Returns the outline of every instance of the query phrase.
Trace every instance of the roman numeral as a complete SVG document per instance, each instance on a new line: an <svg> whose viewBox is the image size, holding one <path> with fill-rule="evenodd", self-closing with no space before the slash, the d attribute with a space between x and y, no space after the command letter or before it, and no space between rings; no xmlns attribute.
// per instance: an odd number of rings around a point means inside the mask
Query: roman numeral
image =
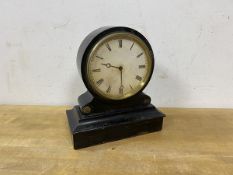
<svg viewBox="0 0 233 175"><path fill-rule="evenodd" d="M96 55L96 57L100 59L104 59L104 58Z"/></svg>
<svg viewBox="0 0 233 175"><path fill-rule="evenodd" d="M145 65L139 65L139 69L145 68Z"/></svg>
<svg viewBox="0 0 233 175"><path fill-rule="evenodd" d="M92 72L100 72L102 70L100 69L93 69Z"/></svg>
<svg viewBox="0 0 233 175"><path fill-rule="evenodd" d="M142 53L141 52L138 56L137 54L137 58L138 58L144 54Z"/></svg>
<svg viewBox="0 0 233 175"><path fill-rule="evenodd" d="M111 87L110 85L106 91L106 93L110 93L111 89Z"/></svg>
<svg viewBox="0 0 233 175"><path fill-rule="evenodd" d="M130 48L130 50L133 48L134 44L134 42L133 42Z"/></svg>
<svg viewBox="0 0 233 175"><path fill-rule="evenodd" d="M103 83L104 79L100 78L102 79L100 79L95 83L99 86Z"/></svg>
<svg viewBox="0 0 233 175"><path fill-rule="evenodd" d="M123 95L123 87L120 87L119 90L119 94Z"/></svg>
<svg viewBox="0 0 233 175"><path fill-rule="evenodd" d="M118 40L119 44L119 48L122 48L122 40Z"/></svg>
<svg viewBox="0 0 233 175"><path fill-rule="evenodd" d="M143 80L141 79L143 78L138 75L136 77L136 79L139 81Z"/></svg>
<svg viewBox="0 0 233 175"><path fill-rule="evenodd" d="M108 50L111 51L111 48L109 44L107 43L105 44Z"/></svg>

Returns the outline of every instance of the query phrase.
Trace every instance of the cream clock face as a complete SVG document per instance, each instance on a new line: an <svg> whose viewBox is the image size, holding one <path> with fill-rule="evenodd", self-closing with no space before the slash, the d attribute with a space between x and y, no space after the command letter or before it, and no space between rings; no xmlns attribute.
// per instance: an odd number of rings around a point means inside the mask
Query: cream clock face
<svg viewBox="0 0 233 175"><path fill-rule="evenodd" d="M128 98L136 94L143 89L149 80L153 70L153 58L151 54L150 50L144 42L137 36L130 33L124 32L110 34L102 38L93 48L88 56L86 74L90 85L96 94L106 99L116 100L120 100Z"/></svg>

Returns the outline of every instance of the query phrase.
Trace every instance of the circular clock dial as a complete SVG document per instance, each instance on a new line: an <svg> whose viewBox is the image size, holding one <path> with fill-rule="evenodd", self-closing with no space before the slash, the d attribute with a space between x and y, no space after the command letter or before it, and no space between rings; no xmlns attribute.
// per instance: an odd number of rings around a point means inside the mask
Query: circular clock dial
<svg viewBox="0 0 233 175"><path fill-rule="evenodd" d="M106 36L99 40L96 44L92 49L88 57L86 73L88 82L92 89L97 94L106 99L116 100L120 100L125 99L132 96L136 94L143 89L149 80L153 70L153 57L151 51L143 40L137 36L133 34L126 32L121 32L117 33L113 33Z"/></svg>

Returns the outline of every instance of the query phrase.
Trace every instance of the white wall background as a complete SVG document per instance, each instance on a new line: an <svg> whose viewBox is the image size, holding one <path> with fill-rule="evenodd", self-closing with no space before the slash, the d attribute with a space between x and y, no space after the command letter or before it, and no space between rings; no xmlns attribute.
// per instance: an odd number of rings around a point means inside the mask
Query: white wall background
<svg viewBox="0 0 233 175"><path fill-rule="evenodd" d="M145 92L151 95L154 104L161 107L216 107L233 108L233 0L134 0L100 0L96 1L60 0L0 0L0 104L32 104L55 105L76 105L76 97L86 90L76 67L76 54L80 43L87 34L98 27L109 25L120 25L127 26L137 29L147 37L153 47L156 58L155 72Z"/></svg>

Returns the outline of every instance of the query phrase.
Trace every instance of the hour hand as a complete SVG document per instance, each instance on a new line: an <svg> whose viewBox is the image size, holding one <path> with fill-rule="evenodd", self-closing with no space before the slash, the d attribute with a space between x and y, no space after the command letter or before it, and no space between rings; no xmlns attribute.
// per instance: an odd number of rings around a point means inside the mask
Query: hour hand
<svg viewBox="0 0 233 175"><path fill-rule="evenodd" d="M108 68L112 67L115 68L120 69L120 67L113 66L109 63L104 64L103 62L102 65L106 66Z"/></svg>

